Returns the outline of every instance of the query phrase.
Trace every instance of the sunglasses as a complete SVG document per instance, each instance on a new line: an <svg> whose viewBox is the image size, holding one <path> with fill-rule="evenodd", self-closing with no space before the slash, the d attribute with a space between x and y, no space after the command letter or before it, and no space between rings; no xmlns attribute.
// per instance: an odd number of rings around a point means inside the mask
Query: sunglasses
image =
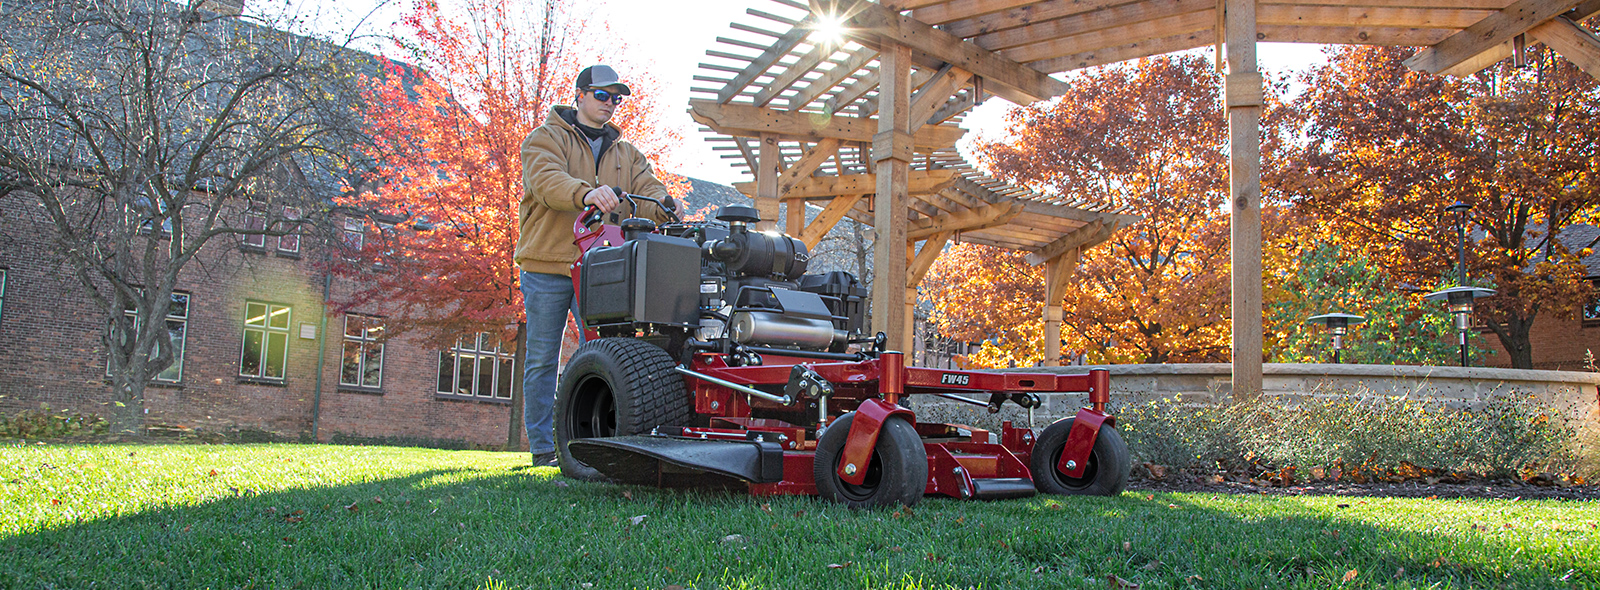
<svg viewBox="0 0 1600 590"><path fill-rule="evenodd" d="M591 92L594 98L602 102L610 102L619 105L623 102L623 95L611 92L601 89L592 89Z"/></svg>

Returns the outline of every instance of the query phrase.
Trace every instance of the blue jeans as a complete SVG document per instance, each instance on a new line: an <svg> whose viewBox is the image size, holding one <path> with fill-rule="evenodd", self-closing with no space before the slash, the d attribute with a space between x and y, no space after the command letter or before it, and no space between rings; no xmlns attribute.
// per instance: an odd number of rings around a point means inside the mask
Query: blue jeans
<svg viewBox="0 0 1600 590"><path fill-rule="evenodd" d="M579 316L572 280L568 276L520 271L520 286L524 297L527 325L525 369L523 382L524 416L530 452L537 454L554 451L553 411L562 342L569 310L575 319Z"/></svg>

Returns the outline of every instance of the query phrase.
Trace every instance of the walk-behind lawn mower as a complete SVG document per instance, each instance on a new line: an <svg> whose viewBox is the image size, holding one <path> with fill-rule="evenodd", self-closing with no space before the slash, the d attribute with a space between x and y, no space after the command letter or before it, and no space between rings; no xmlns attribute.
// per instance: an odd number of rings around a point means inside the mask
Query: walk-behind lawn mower
<svg viewBox="0 0 1600 590"><path fill-rule="evenodd" d="M573 230L583 256L571 268L586 338L563 371L554 410L561 473L572 478L674 488L729 488L757 495L813 494L854 507L912 505L928 494L984 499L1031 497L1034 493L1115 495L1125 488L1130 466L1128 450L1105 410L1110 380L1104 369L1076 375L987 372L908 367L903 353L886 350L884 334L862 335L866 292L848 272L805 274L808 248L796 238L750 228L759 219L754 207L725 206L713 222L655 222L633 216L610 226L596 208L583 213ZM1003 422L997 442L988 431L964 425L920 422L900 401L909 395L930 395L985 406L995 413L1007 401L1032 410L1047 392L1087 393L1091 406L1045 428L1041 434ZM638 195L626 195L623 201L637 211Z"/></svg>

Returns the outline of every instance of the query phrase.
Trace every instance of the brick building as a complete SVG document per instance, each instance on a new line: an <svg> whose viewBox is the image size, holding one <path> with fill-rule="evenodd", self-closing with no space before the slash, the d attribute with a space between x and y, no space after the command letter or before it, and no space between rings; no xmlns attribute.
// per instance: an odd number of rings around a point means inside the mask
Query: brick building
<svg viewBox="0 0 1600 590"><path fill-rule="evenodd" d="M1543 310L1535 320L1529 337L1533 356L1533 369L1589 371L1586 358L1591 353L1600 358L1600 252L1582 259L1588 269L1588 278L1596 293L1587 304L1568 315ZM1577 252L1587 248L1600 237L1600 228L1588 225L1573 225L1562 230L1560 240L1570 251ZM1510 358L1494 333L1484 328L1480 330L1483 347L1492 351L1487 357L1474 362L1491 367L1510 367Z"/></svg>
<svg viewBox="0 0 1600 590"><path fill-rule="evenodd" d="M382 309L335 310L356 287L351 278L326 278L313 264L327 248L311 236L249 236L242 241L217 239L181 274L167 321L178 341L178 361L146 388L146 425L309 440L314 427L318 441L387 441L486 446L504 445L511 430L515 342L499 342L491 335L464 335L457 345L443 350L412 334L382 339ZM27 198L0 199L0 216L11 224L0 238L0 415L48 406L105 415L111 402L104 337L107 322L70 273L55 263L43 242L54 231ZM738 197L732 188L692 179L694 190L686 200L698 207L724 204ZM376 226L359 218L336 219L344 243L361 244Z"/></svg>

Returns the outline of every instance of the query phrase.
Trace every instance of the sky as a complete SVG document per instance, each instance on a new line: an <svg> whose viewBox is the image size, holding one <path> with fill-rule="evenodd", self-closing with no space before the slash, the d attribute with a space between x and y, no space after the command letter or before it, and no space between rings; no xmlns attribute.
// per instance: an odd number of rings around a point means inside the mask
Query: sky
<svg viewBox="0 0 1600 590"><path fill-rule="evenodd" d="M656 77L666 83L666 104L684 105L669 123L679 126L686 141L675 153L677 173L725 184L749 180L742 167L734 168L713 152L707 138L689 118L686 111L694 78L707 50L716 46L715 37L730 34L729 22L770 25L744 13L747 8L766 9L774 5L766 0L606 0L595 4L595 17L608 20L613 30L625 38L638 56L646 56L657 65ZM283 0L299 14L311 16L314 27L330 32L346 32L358 26L365 33L381 35L395 29L395 19L412 0ZM1300 72L1325 62L1319 45L1265 43L1258 47L1259 68L1276 73ZM970 130L960 145L964 152L978 137L996 137L1004 134L1003 115L1012 104L1000 99L992 99L972 111L961 125ZM261 0L246 0L246 12L278 8L279 3ZM452 0L438 0L447 6ZM620 72L625 81L628 72Z"/></svg>

